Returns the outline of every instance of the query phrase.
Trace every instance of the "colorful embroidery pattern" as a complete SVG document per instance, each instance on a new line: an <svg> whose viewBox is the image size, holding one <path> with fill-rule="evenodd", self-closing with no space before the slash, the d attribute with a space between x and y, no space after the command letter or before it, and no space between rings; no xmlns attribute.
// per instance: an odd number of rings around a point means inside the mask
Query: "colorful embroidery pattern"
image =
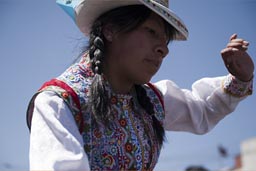
<svg viewBox="0 0 256 171"><path fill-rule="evenodd" d="M98 125L92 115L91 111L87 108L89 88L92 80L93 74L90 69L90 65L88 57L84 57L79 63L72 66L68 69L59 77L57 79L64 82L72 88L76 93L78 95L81 107L83 120L83 130L81 134L84 141L84 149L88 156L91 170L153 170L157 162L160 152L160 147L158 144L157 140L154 136L154 130L152 126L152 118L145 110L140 108L135 102L136 102L134 95L130 94L116 94L115 95L106 81L106 86L111 104L111 108L113 125L109 128L107 128L103 125ZM144 86L149 97L154 105L155 115L158 120L162 123L164 118L164 111L157 96L151 88L147 86ZM79 121L79 112L75 109L76 105L69 94L62 89L53 87L49 87L48 91L51 89L59 94L59 96L63 98L70 107L76 121Z"/></svg>
<svg viewBox="0 0 256 171"><path fill-rule="evenodd" d="M243 82L237 79L233 76L232 75L228 75L224 81L223 84L223 88L225 92L234 96L239 97L243 97L247 95L251 95L253 90L253 83L252 81L248 82Z"/></svg>

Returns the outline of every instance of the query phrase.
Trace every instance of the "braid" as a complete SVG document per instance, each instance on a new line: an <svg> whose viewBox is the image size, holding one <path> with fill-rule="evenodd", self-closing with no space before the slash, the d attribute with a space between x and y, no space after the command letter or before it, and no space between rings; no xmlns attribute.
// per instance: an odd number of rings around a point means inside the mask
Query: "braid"
<svg viewBox="0 0 256 171"><path fill-rule="evenodd" d="M106 51L106 48L104 44L106 40L103 35L102 31L103 27L107 24L111 24L118 32L127 33L139 27L150 15L152 11L143 5L128 5L130 6L119 7L106 12L97 18L92 25L89 40L89 46L85 49L89 51L91 63L91 68L95 75L94 76L90 89L90 93L88 107L91 106L92 111L93 115L98 123L103 122L108 126L110 125L111 116L110 113L110 104L108 100L108 96L105 87L102 76L104 59ZM160 145L162 145L164 138L164 130L162 126L159 122L154 115L153 105L147 95L146 92L142 86L137 85L136 89L140 105L152 116L153 124L154 130L155 128L155 133ZM169 24L165 23L165 28L166 34L171 41L176 33L174 28Z"/></svg>
<svg viewBox="0 0 256 171"><path fill-rule="evenodd" d="M151 99L147 96L146 91L141 85L135 85L136 92L139 103L146 111L152 118L153 122L153 127L159 144L161 147L165 138L165 133L164 129L162 125L157 119L154 114L155 114L154 109L154 107L150 100Z"/></svg>
<svg viewBox="0 0 256 171"><path fill-rule="evenodd" d="M95 75L92 81L92 84L90 88L90 101L89 105L91 105L93 115L98 123L102 122L106 124L108 123L110 110L108 103L108 97L103 80L102 75L101 77L102 71L102 69L103 65L102 65L104 58L104 45L102 31L102 25L100 22L96 22L93 26L92 31L90 34L89 47L89 55L92 63L91 68Z"/></svg>

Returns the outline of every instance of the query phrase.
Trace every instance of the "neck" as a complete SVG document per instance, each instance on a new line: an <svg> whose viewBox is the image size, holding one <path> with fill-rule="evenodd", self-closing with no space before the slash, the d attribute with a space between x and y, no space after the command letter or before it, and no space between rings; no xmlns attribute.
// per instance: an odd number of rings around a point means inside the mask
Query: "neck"
<svg viewBox="0 0 256 171"><path fill-rule="evenodd" d="M121 78L123 77L119 77L116 73L109 72L105 72L107 73L104 73L105 78L107 79L112 89L115 93L126 94L132 91L131 90L133 86L133 84L131 83L129 83L125 80Z"/></svg>
<svg viewBox="0 0 256 171"><path fill-rule="evenodd" d="M128 80L121 74L120 73L113 63L111 64L110 64L106 61L105 61L106 63L103 68L104 68L104 70L103 72L105 77L108 81L112 89L115 93L125 94L131 92L132 88L134 84L133 82Z"/></svg>

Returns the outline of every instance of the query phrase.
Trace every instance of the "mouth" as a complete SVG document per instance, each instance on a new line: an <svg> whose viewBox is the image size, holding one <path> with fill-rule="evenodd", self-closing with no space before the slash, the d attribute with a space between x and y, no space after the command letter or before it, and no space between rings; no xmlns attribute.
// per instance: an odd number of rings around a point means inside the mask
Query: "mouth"
<svg viewBox="0 0 256 171"><path fill-rule="evenodd" d="M144 59L146 60L144 61L152 67L156 69L158 69L159 68L161 63L157 60L148 59Z"/></svg>

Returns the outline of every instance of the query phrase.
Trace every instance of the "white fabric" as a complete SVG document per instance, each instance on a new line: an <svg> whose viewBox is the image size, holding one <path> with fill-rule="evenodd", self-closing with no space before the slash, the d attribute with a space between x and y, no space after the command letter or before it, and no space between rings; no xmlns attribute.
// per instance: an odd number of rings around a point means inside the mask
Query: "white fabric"
<svg viewBox="0 0 256 171"><path fill-rule="evenodd" d="M85 171L89 169L88 159L83 149L83 140L78 130L70 110L66 105L63 100L52 92L45 91L38 95L35 101L35 106L33 114L31 131L30 146L30 170L70 170ZM221 119L234 110L237 105L243 98L233 97L223 92L221 85L224 77L218 77L216 78L204 78L194 83L192 87L192 91L183 89L181 89L171 81L166 80L158 82L155 84L163 94L166 113L164 124L165 129L171 131L185 131L197 134L202 134L211 130Z"/></svg>
<svg viewBox="0 0 256 171"><path fill-rule="evenodd" d="M52 92L48 91L39 94L35 100L35 106L33 114L31 129L30 140L30 170L48 170L71 171L84 171L89 170L88 159L84 151L83 146L83 141L72 115L70 110L61 98L57 96Z"/></svg>
<svg viewBox="0 0 256 171"><path fill-rule="evenodd" d="M222 83L225 77L217 77L215 78L206 78L199 80L192 85L192 91L185 89L181 89L173 82L168 80L164 80L159 82L155 84L158 88L163 94L164 98L164 102L166 114L164 124L165 130L178 131L184 131L193 133L198 134L203 134L208 132L223 118L234 110L237 105L243 98L234 97L223 92Z"/></svg>

